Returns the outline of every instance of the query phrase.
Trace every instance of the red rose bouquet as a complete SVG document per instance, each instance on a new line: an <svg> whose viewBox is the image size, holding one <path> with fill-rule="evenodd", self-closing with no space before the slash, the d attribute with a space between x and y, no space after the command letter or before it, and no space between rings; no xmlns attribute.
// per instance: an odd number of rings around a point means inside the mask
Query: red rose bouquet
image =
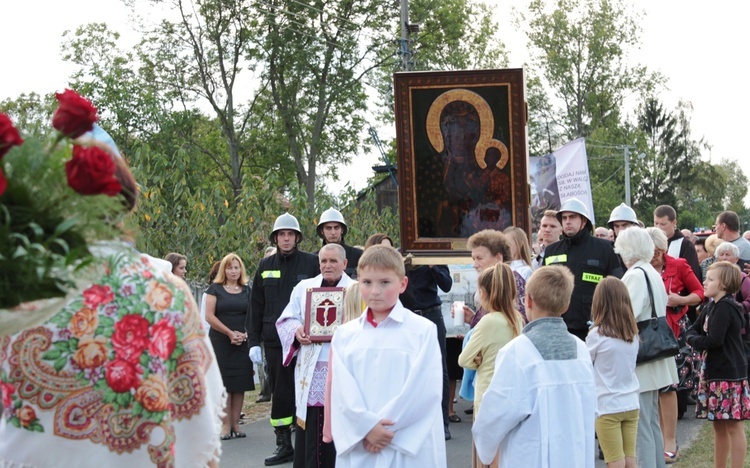
<svg viewBox="0 0 750 468"><path fill-rule="evenodd" d="M100 145L88 147L78 146L70 138L78 138L92 130L97 119L96 110L91 103L70 89L56 95L60 105L53 115L52 124L59 133L51 142L29 137L24 138L7 115L0 113L0 312L34 300L64 297L74 284L74 278L92 259L88 246L94 241L115 238L117 233L112 221L123 211L119 194L122 188L115 174L116 166L112 159L118 157L117 150L107 151Z"/></svg>

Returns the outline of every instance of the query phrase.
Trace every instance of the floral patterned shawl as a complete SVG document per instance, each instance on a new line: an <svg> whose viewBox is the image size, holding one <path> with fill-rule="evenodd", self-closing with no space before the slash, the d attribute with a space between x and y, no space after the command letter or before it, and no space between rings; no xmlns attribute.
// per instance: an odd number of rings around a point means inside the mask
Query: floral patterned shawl
<svg viewBox="0 0 750 468"><path fill-rule="evenodd" d="M153 267L148 260L124 245L109 244L98 252L100 272L96 281L65 302L55 314L41 326L0 338L0 391L3 411L0 415L0 466L198 466L204 466L219 453L220 418L224 402L223 388L215 357L208 341L193 297L184 281Z"/></svg>

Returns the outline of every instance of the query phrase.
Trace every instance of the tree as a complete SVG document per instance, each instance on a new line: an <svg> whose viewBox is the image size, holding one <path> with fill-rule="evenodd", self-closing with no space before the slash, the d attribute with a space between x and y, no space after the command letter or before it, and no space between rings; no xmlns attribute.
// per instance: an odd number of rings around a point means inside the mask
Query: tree
<svg viewBox="0 0 750 468"><path fill-rule="evenodd" d="M6 113L15 124L17 128L24 132L24 135L34 135L41 139L52 134L54 130L49 123L53 112L58 104L53 94L42 96L36 93L32 92L28 94L21 94L17 99L7 99L0 102L0 112Z"/></svg>
<svg viewBox="0 0 750 468"><path fill-rule="evenodd" d="M226 142L226 154L203 150L204 155L213 161L230 184L234 195L231 202L235 203L243 188L243 168L247 162L259 158L259 154L249 152L247 147L243 147L242 136L252 126L260 124L256 119L264 113L255 107L261 105L265 83L257 82L257 76L246 76L240 81L241 72L254 70L257 58L255 38L250 34L255 20L255 12L242 0L195 1L187 0L175 0L170 4L177 15L177 21L163 20L159 25L148 33L141 44L139 58L144 65L144 73L148 80L154 82L171 97L187 108L197 100L207 103L215 117ZM248 106L242 106L236 97L237 87L254 85L256 91Z"/></svg>
<svg viewBox="0 0 750 468"><path fill-rule="evenodd" d="M743 203L748 191L748 179L740 167L737 161L731 159L723 158L720 162L716 169L724 176L724 182L723 186L725 190L722 202L723 209L734 211L739 214L744 213L747 209Z"/></svg>
<svg viewBox="0 0 750 468"><path fill-rule="evenodd" d="M502 68L508 64L507 50L500 37L501 28L493 16L491 7L481 1L473 0L445 0L438 2L431 0L410 0L409 5L410 23L419 25L419 31L410 33L408 45L413 54L409 59L410 69L419 71L442 70L482 69ZM372 83L377 90L379 103L374 112L380 121L391 124L394 119L393 74L404 70L398 39L401 35L400 19L396 14L389 22L392 39L379 51L378 60L380 66L373 72ZM398 14L398 8L392 10Z"/></svg>
<svg viewBox="0 0 750 468"><path fill-rule="evenodd" d="M638 127L643 133L647 149L645 158L634 163L634 172L638 181L634 199L637 203L652 206L667 204L679 209L690 204L690 198L682 197L678 189L689 180L692 169L700 158L701 148L705 148L705 141L693 141L691 137L689 114L691 106L684 102L679 103L674 113L666 111L661 103L653 98L648 98L642 106L638 116ZM685 184L692 189L694 184Z"/></svg>
<svg viewBox="0 0 750 468"><path fill-rule="evenodd" d="M93 102L98 109L102 125L111 135L125 154L132 154L139 143L140 139L158 131L159 124L169 104L153 83L139 72L135 55L132 50L124 50L120 44L120 33L110 30L105 23L91 23L78 27L74 32L68 31L63 33L64 40L62 45L63 59L76 65L78 69L71 75L70 86Z"/></svg>
<svg viewBox="0 0 750 468"><path fill-rule="evenodd" d="M359 138L364 125L363 114L367 106L363 80L376 65L377 53L386 42L384 28L392 14L381 2L374 0L355 2L348 0L335 0L327 2L269 1L255 2L255 8L261 13L258 34L263 36L264 79L268 81L275 110L287 144L287 149L294 161L298 183L305 188L307 199L315 206L316 185L322 176L337 177L339 164L348 162L359 146Z"/></svg>
<svg viewBox="0 0 750 468"><path fill-rule="evenodd" d="M538 139L545 135L549 146L556 147L565 142L580 137L588 137L596 128L618 126L621 122L620 110L626 97L649 91L661 82L661 76L647 72L646 67L628 65L628 50L638 46L640 30L638 17L619 0L558 0L550 11L544 0L532 0L528 12L528 37L532 54L531 75L538 79L554 111L545 107L538 119L535 108L530 108L530 134Z"/></svg>

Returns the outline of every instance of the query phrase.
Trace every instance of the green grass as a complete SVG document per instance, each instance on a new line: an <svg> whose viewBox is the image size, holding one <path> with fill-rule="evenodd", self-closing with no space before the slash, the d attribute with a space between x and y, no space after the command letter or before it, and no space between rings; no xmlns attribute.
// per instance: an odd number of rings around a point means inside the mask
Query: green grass
<svg viewBox="0 0 750 468"><path fill-rule="evenodd" d="M671 466L677 468L713 468L713 463L714 437L713 428L711 423L706 423L701 428L698 435L689 448L680 452L679 460ZM745 421L745 428L746 438L750 438L750 421ZM745 459L744 467L750 468L750 457L746 456Z"/></svg>

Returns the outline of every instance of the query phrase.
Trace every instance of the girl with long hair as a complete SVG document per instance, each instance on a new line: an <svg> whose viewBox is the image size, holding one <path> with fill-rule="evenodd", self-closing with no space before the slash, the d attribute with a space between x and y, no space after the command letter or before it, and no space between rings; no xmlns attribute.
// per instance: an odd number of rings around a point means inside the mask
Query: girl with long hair
<svg viewBox="0 0 750 468"><path fill-rule="evenodd" d="M605 277L597 286L593 297L592 310L593 326L585 339L594 367L597 392L597 416L595 424L596 431L605 460L609 468L636 467L636 441L639 413L639 383L635 374L636 360L638 352L638 329L635 321L629 293L624 283L615 277Z"/></svg>
<svg viewBox="0 0 750 468"><path fill-rule="evenodd" d="M516 308L517 293L514 273L508 264L498 263L483 271L478 278L478 293L481 306L488 312L478 323L473 330L472 335L459 357L459 365L468 369L476 369L474 403L474 414L477 415L481 409L482 396L487 389L494 375L495 361L498 352L503 346L521 333L524 323L524 319ZM472 459L472 463L474 467L484 466L478 458L474 449ZM496 457L493 467L498 462Z"/></svg>

